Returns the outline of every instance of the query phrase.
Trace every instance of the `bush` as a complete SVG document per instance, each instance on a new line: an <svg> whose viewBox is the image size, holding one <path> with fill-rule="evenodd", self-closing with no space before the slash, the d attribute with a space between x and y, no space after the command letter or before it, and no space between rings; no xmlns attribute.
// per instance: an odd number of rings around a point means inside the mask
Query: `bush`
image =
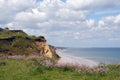
<svg viewBox="0 0 120 80"><path fill-rule="evenodd" d="M22 48L26 48L30 46L31 46L31 41L27 40L26 39L21 37L20 39L19 37L17 38L12 42L12 46L15 47Z"/></svg>

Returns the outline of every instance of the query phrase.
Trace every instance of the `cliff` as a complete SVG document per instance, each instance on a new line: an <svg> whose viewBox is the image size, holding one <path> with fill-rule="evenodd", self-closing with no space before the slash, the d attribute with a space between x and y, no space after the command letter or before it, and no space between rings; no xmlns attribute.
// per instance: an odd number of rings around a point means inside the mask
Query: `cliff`
<svg viewBox="0 0 120 80"><path fill-rule="evenodd" d="M39 55L41 56L45 56L51 58L57 59L60 58L58 54L57 56L56 49L55 47L48 44L47 43L45 38L43 37L39 37L41 38L36 38L35 41L35 46L36 44L38 51L39 49Z"/></svg>
<svg viewBox="0 0 120 80"><path fill-rule="evenodd" d="M42 56L51 58L58 59L60 58L59 55L56 54L56 48L48 44L47 45L47 40L42 36L37 37L33 36L30 36L26 34L26 33L21 30L7 30L1 29L0 32L0 56L4 56L2 55L7 56L22 55L28 56L31 55L35 55L41 57L42 57Z"/></svg>

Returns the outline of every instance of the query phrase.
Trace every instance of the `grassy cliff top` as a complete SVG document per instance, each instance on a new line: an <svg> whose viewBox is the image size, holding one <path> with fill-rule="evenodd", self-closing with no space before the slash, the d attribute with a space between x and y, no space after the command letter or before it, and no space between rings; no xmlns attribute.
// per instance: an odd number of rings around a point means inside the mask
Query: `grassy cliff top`
<svg viewBox="0 0 120 80"><path fill-rule="evenodd" d="M0 39L5 39L15 37L24 37L25 39L25 37L36 40L45 40L44 36L40 36L36 37L37 36L31 36L26 33L22 30L14 30L4 29L0 28Z"/></svg>
<svg viewBox="0 0 120 80"><path fill-rule="evenodd" d="M46 55L52 56L52 58L60 58L56 53L55 49L56 50L53 46L52 46L46 43L46 38L45 40L44 36L40 36L36 37L37 36L31 36L25 33L24 31L20 30L14 30L4 29L0 28L0 57L3 56L8 56L23 55L27 55L25 56L33 55L44 56L49 57Z"/></svg>
<svg viewBox="0 0 120 80"><path fill-rule="evenodd" d="M0 54L9 55L13 54L16 55L17 54L22 55L26 55L32 53L37 53L38 52L37 47L34 43L36 42L34 41L46 41L44 37L42 36L37 37L35 36L30 36L23 31L21 30L14 30L4 29L0 28Z"/></svg>
<svg viewBox="0 0 120 80"><path fill-rule="evenodd" d="M21 30L1 30L0 28L0 39L9 38L10 37L17 36L28 37L28 35L24 32Z"/></svg>

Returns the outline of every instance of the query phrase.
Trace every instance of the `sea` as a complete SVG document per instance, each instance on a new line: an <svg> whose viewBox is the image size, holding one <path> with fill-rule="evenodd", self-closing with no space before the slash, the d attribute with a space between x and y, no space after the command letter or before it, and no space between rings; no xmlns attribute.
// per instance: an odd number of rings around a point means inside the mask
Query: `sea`
<svg viewBox="0 0 120 80"><path fill-rule="evenodd" d="M110 64L120 64L120 48L63 48L62 51L62 53L66 53L65 54L77 57L79 57L87 59L92 60L99 63Z"/></svg>

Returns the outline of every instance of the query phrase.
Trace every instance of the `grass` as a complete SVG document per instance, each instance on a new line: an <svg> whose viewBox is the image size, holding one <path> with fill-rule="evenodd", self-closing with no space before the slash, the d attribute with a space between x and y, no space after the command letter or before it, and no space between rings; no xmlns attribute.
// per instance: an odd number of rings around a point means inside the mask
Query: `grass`
<svg viewBox="0 0 120 80"><path fill-rule="evenodd" d="M8 38L12 36L22 36L27 37L28 35L24 32L22 31L18 33L13 32L10 30L3 30L1 31L0 32L0 39Z"/></svg>
<svg viewBox="0 0 120 80"><path fill-rule="evenodd" d="M27 38L21 37L17 37L14 39L15 40L11 42L7 41L1 41L0 39L0 54L4 53L2 54L6 55L4 54L8 55L10 54L19 55L27 55L36 51L37 51L36 48L36 47L37 46L33 45L33 40L32 39L30 40L25 39ZM31 49L30 50L30 48L31 48Z"/></svg>
<svg viewBox="0 0 120 80"><path fill-rule="evenodd" d="M48 66L42 65L40 61L39 60L31 59L8 59L10 60L4 59L5 60L0 60L0 80L120 80L120 65L108 65L103 67L108 69L108 71L107 72L97 71L97 72L93 70L101 69L97 67L101 66L96 67L98 68L90 69L88 68L90 67L84 67L86 66L81 67L69 66ZM79 68L78 70L76 69ZM92 70L92 72L90 71Z"/></svg>
<svg viewBox="0 0 120 80"><path fill-rule="evenodd" d="M11 55L28 55L32 53L39 53L39 50L35 44L35 39L40 39L45 37L41 36L37 37L35 36L31 36L27 35L24 31L20 30L17 31L19 32L14 32L18 30L5 30L1 28L0 29L0 55L6 55L4 56Z"/></svg>

